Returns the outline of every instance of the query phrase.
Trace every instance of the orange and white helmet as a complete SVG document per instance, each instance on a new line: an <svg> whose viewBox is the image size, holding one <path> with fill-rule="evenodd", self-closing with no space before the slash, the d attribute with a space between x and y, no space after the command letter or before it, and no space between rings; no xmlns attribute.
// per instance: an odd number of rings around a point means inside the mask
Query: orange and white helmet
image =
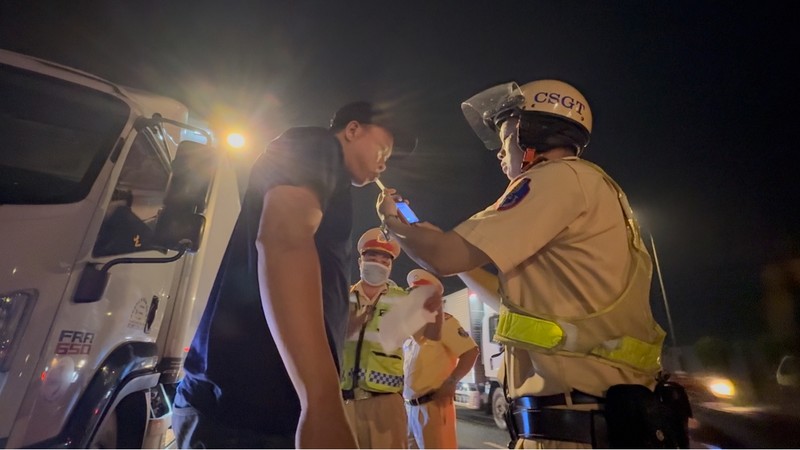
<svg viewBox="0 0 800 450"><path fill-rule="evenodd" d="M363 254L365 250L374 250L381 251L386 253L395 259L400 255L401 249L397 239L391 239L387 240L386 237L380 228L373 228L366 231L360 238L357 244L357 248L359 255Z"/></svg>
<svg viewBox="0 0 800 450"><path fill-rule="evenodd" d="M440 294L444 293L444 288L440 280L432 274L422 269L414 269L407 274L407 282L410 288L426 285L432 285L437 286Z"/></svg>
<svg viewBox="0 0 800 450"><path fill-rule="evenodd" d="M499 149L502 145L497 131L504 120L515 115L520 118L519 140L521 148L536 147L541 151L558 146L573 146L579 154L589 143L593 122L592 112L584 96L573 86L563 81L549 79L530 82L520 86L515 82L504 83L485 90L462 103L462 111L469 124L488 149L493 150Z"/></svg>

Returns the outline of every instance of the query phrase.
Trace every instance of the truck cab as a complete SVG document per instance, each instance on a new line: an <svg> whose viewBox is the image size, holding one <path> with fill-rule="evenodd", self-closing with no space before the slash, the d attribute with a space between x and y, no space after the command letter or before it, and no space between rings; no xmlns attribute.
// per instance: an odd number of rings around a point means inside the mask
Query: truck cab
<svg viewBox="0 0 800 450"><path fill-rule="evenodd" d="M123 86L60 64L0 49L0 223L0 419L0 448L47 447L159 447L169 425L172 390L179 377L183 356L209 292L240 208L236 175L225 155L212 148L213 137L206 129L188 124L189 110L176 100Z"/></svg>

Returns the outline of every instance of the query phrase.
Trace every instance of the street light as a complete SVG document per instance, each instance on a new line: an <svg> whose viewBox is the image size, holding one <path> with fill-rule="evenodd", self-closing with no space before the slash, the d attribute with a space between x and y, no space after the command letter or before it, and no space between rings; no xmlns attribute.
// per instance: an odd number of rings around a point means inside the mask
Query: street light
<svg viewBox="0 0 800 450"><path fill-rule="evenodd" d="M669 307L659 261L656 247L652 233L648 230L649 238L653 254L653 258L655 265L665 309L667 318L669 331L673 348L677 348L676 337Z"/></svg>
<svg viewBox="0 0 800 450"><path fill-rule="evenodd" d="M652 250L652 258L654 262L658 279L667 320L668 331L672 348L672 355L677 363L679 369L683 370L683 364L680 350L678 346L674 327L663 278L654 238L652 233L649 228L644 226L644 215L641 214L641 211L637 211L636 216L640 226L640 232L645 228L650 242L650 246Z"/></svg>
<svg viewBox="0 0 800 450"><path fill-rule="evenodd" d="M233 132L228 134L226 140L229 146L236 149L240 149L244 147L246 141L244 136L240 133Z"/></svg>

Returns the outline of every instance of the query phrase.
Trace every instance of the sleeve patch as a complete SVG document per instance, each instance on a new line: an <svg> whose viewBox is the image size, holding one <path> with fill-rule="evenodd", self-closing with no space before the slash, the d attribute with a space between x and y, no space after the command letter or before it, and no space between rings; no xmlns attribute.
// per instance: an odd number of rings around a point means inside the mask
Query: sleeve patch
<svg viewBox="0 0 800 450"><path fill-rule="evenodd" d="M516 184L497 207L497 211L504 211L512 208L521 202L530 192L530 178L524 178Z"/></svg>

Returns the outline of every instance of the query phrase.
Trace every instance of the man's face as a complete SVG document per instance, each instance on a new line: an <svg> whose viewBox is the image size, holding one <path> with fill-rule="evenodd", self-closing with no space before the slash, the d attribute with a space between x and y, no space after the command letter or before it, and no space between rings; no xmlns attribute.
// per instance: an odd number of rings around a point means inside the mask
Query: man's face
<svg viewBox="0 0 800 450"><path fill-rule="evenodd" d="M345 164L351 176L352 184L356 186L362 186L375 180L386 168L386 162L391 155L393 144L393 137L387 130L379 126L351 122L345 130Z"/></svg>
<svg viewBox="0 0 800 450"><path fill-rule="evenodd" d="M360 263L362 264L365 262L374 262L379 263L391 269L393 261L392 257L388 253L381 251L368 249L363 252L360 259Z"/></svg>
<svg viewBox="0 0 800 450"><path fill-rule="evenodd" d="M511 181L521 174L522 161L524 153L519 145L518 132L519 119L516 117L512 117L503 122L498 133L502 143L502 147L498 152L497 157L500 161L501 169Z"/></svg>

